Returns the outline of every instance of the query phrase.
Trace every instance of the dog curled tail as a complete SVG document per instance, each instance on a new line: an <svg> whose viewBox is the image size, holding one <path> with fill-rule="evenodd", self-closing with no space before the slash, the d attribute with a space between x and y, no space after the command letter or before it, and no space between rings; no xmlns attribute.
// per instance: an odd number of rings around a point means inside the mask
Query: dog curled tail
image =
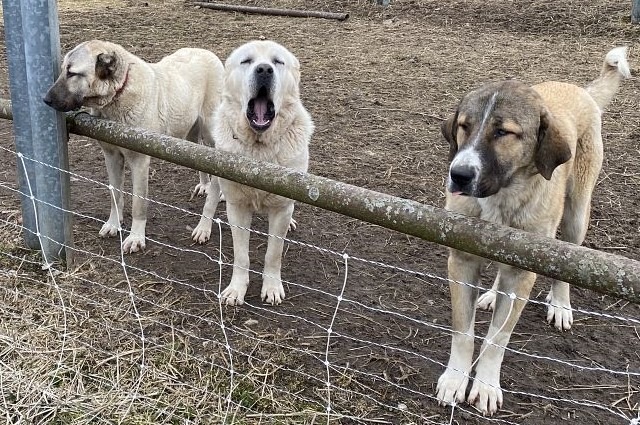
<svg viewBox="0 0 640 425"><path fill-rule="evenodd" d="M604 110L611 101L618 90L620 83L623 79L630 78L631 74L628 62L626 56L627 46L615 48L609 51L605 57L600 76L589 84L586 88L587 91L596 102L600 109Z"/></svg>

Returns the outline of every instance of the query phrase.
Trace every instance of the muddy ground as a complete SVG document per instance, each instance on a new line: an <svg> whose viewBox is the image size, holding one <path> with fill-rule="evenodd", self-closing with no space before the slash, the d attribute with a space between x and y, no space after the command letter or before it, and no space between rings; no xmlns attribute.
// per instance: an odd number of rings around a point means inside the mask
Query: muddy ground
<svg viewBox="0 0 640 425"><path fill-rule="evenodd" d="M231 233L225 225L204 247L191 244L190 228L195 225L204 200L189 198L197 173L159 160L152 160L149 215L146 252L125 256L127 274L120 265L119 240L98 238L97 233L110 208L104 164L97 142L73 135L69 146L75 228L76 262L71 274L48 275L37 268L37 255L21 247L19 204L14 192L16 155L1 149L2 249L2 333L8 341L0 359L11 366L3 376L23 386L2 385L8 418L31 418L32 423L80 423L91 410L93 423L219 423L225 420L238 423L325 423L323 413L330 404L333 423L511 423L536 425L561 423L624 424L637 415L640 389L637 322L603 317L592 312L638 319L640 307L576 287L572 288L575 323L571 331L562 334L545 323L546 306L530 302L516 328L503 368L504 407L491 421L466 404L452 409L438 406L434 398L435 384L448 358L450 310L446 277L446 248L302 204L297 205L298 230L291 234L282 266L287 298L278 308L260 303L260 277L254 274L244 307L219 309L215 296L220 281L219 254L223 260L221 285L230 279ZM113 41L151 62L183 46L208 48L224 59L237 45L254 38L275 39L297 54L302 66L302 97L316 124L309 169L312 173L424 203L443 206L448 147L440 135L439 126L465 92L485 82L513 77L532 84L550 79L584 85L597 76L605 53L615 45L629 45L632 69L637 65L639 27L629 24L630 2L602 0L481 1L393 0L385 10L367 1L247 1L242 4L349 12L347 21L260 16L203 10L180 1L60 1L60 33L63 52L92 37ZM634 72L603 117L605 164L595 191L591 224L585 246L640 260L640 107L640 87ZM261 271L266 238L252 235L252 268ZM41 388L24 374L38 369L52 396L45 401L35 395ZM0 97L9 98L5 51L2 47ZM0 122L1 146L13 150L10 122ZM542 277L531 295L534 301L543 302L550 281ZM55 368L61 344L74 350ZM490 314L478 313L479 331L485 331ZM253 227L266 232L265 220L256 218ZM351 258L346 270L342 252L371 262ZM344 285L344 298L336 312L337 297ZM148 366L144 374L135 367L142 361ZM330 361L328 393L325 360ZM328 345L326 328L334 330ZM51 378L50 368L63 371ZM487 267L487 281L495 269Z"/></svg>

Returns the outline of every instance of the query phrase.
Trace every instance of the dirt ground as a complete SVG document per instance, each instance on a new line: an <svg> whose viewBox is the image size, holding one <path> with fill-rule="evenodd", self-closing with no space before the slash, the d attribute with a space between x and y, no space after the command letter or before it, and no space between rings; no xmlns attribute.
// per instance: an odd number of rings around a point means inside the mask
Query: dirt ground
<svg viewBox="0 0 640 425"><path fill-rule="evenodd" d="M195 226L204 200L189 198L197 173L160 160L152 160L149 215L146 252L127 256L127 274L120 265L119 239L99 239L97 233L109 209L104 162L97 143L73 135L69 145L72 176L72 206L75 216L76 263L71 274L48 275L37 267L37 255L22 248L18 229L20 204L14 193L16 156L0 148L1 246L0 250L0 361L9 366L0 378L0 415L12 423L326 423L325 409L331 405L331 423L458 424L512 423L537 425L562 423L625 424L639 415L640 369L638 322L595 315L590 312L638 319L640 307L579 288L571 288L575 322L571 332L560 333L545 323L546 306L530 302L515 330L503 367L504 408L492 419L482 417L471 406L438 407L434 388L448 358L450 317L445 248L299 203L295 215L299 225L287 246L282 268L288 297L280 307L260 303L260 276L253 276L244 307L219 309L214 293L230 279L231 237L227 227L203 247L190 243L190 227ZM298 56L302 67L302 98L317 125L310 149L310 173L442 207L448 148L438 128L465 92L487 81L516 78L531 84L551 79L584 85L597 76L605 53L616 45L629 45L631 68L637 67L639 26L629 24L630 3L619 0L458 1L394 0L384 9L366 0L246 1L242 4L349 12L347 21L245 15L200 9L182 1L60 1L60 32L63 53L88 38L116 41L145 60L154 61L181 47L209 48L223 59L239 44L256 37L278 40ZM640 86L634 71L602 118L606 160L596 189L586 246L640 260ZM252 235L251 267L261 271L266 239ZM1 49L0 97L9 98L4 42ZM1 121L0 147L13 149L10 122ZM540 278L531 299L543 303L550 281ZM478 333L484 332L491 315L481 311ZM346 270L342 253L388 266L350 258ZM255 229L266 231L264 219L255 218ZM335 310L345 279L344 299ZM221 272L216 262L220 254L225 262ZM334 331L327 342L327 327Z"/></svg>

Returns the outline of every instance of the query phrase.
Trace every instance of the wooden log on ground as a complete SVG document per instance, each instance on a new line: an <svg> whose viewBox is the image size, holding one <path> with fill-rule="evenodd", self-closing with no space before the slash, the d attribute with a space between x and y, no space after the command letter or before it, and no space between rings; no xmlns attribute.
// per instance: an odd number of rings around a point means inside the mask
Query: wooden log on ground
<svg viewBox="0 0 640 425"><path fill-rule="evenodd" d="M342 21L347 19L350 15L347 13L341 13L318 11L271 8L236 5L202 2L194 2L194 5L204 8L223 11L247 13L281 16L298 17L312 17L328 19L333 19Z"/></svg>

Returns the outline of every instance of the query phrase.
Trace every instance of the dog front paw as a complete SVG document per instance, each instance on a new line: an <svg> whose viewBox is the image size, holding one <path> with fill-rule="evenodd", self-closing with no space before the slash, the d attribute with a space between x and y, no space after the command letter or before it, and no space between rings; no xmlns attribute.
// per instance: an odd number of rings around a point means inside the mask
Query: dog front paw
<svg viewBox="0 0 640 425"><path fill-rule="evenodd" d="M571 305L569 301L564 301L554 297L553 295L553 291L552 290L545 299L549 303L547 313L547 323L553 323L555 328L561 331L571 330L573 319Z"/></svg>
<svg viewBox="0 0 640 425"><path fill-rule="evenodd" d="M244 302L244 297L246 293L247 289L247 284L234 284L233 282L223 290L220 296L225 304L231 306L238 305L242 305Z"/></svg>
<svg viewBox="0 0 640 425"><path fill-rule="evenodd" d="M285 297L285 292L282 284L280 279L264 279L261 292L261 299L265 302L272 305L279 305Z"/></svg>
<svg viewBox="0 0 640 425"><path fill-rule="evenodd" d="M118 233L119 227L119 226L112 223L108 221L104 223L100 231L99 232L99 236L102 237L110 237L114 236Z"/></svg>
<svg viewBox="0 0 640 425"><path fill-rule="evenodd" d="M477 308L484 310L493 310L495 306L496 292L492 289L479 296L477 304Z"/></svg>
<svg viewBox="0 0 640 425"><path fill-rule="evenodd" d="M192 232L191 236L194 241L200 244L207 242L210 238L212 225L212 220L206 220L205 224L201 221Z"/></svg>
<svg viewBox="0 0 640 425"><path fill-rule="evenodd" d="M192 199L197 196L200 197L206 196L208 195L210 190L211 185L210 181L206 183L198 183L195 187L192 193L191 198Z"/></svg>
<svg viewBox="0 0 640 425"><path fill-rule="evenodd" d="M465 394L469 379L468 375L464 374L465 373L453 369L447 368L438 380L436 391L437 393L436 397L438 400L440 405L449 405L464 402Z"/></svg>
<svg viewBox="0 0 640 425"><path fill-rule="evenodd" d="M144 250L145 248L145 236L131 233L123 242L122 249L124 253L132 253Z"/></svg>
<svg viewBox="0 0 640 425"><path fill-rule="evenodd" d="M476 377L468 398L468 403L474 406L484 415L492 416L502 406L503 398L499 382L485 382L481 381Z"/></svg>

